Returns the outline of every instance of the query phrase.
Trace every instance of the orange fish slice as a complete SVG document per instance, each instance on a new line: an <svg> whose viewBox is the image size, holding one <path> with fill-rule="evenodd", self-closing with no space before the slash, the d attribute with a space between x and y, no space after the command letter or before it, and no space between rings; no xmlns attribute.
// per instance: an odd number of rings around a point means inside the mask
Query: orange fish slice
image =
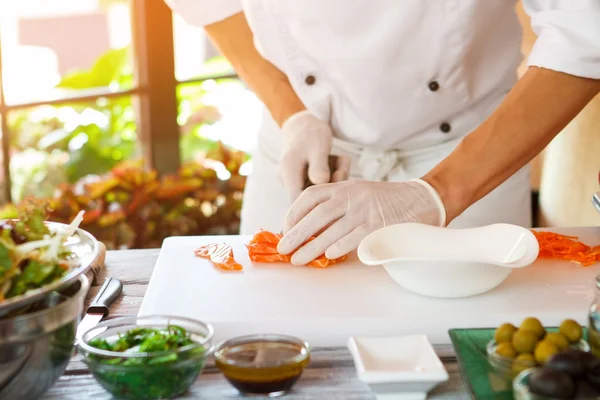
<svg viewBox="0 0 600 400"><path fill-rule="evenodd" d="M583 243L579 242L578 238L569 236L562 235L551 232L541 232L533 231L538 241L540 248L538 257L552 259L570 261L585 266L589 266L600 260L600 245L593 248Z"/></svg>
<svg viewBox="0 0 600 400"><path fill-rule="evenodd" d="M257 262L268 263L279 262L290 263L291 259L291 255L282 255L277 252L277 246L282 236L281 234L277 234L262 230L255 234L251 240L247 245L250 261ZM317 268L326 268L332 265L347 260L347 255L333 260L321 255L321 256L307 264L307 266ZM308 241L315 239L311 238Z"/></svg>
<svg viewBox="0 0 600 400"><path fill-rule="evenodd" d="M224 270L242 270L243 266L235 261L232 248L229 244L223 243L211 243L194 250L195 255L202 258L211 259L209 260L218 267Z"/></svg>

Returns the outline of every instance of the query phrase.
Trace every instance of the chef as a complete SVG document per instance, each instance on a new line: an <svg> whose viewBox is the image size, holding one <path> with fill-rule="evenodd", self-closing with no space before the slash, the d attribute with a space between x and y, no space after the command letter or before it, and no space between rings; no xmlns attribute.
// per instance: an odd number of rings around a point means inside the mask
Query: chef
<svg viewBox="0 0 600 400"><path fill-rule="evenodd" d="M167 0L171 7L193 25L203 26L211 39L265 105L265 114L243 200L241 232L246 235L261 229L285 232L277 250L286 255L295 251L291 263L304 264L324 253L332 259L353 251L367 234L389 224L412 222L454 227L469 227L501 222L531 226L529 171L527 165L600 90L600 0L522 0L538 38L529 57L527 72L518 80L516 70L522 59L520 51L522 35L513 0ZM340 156L332 171L328 165L329 154ZM306 175L316 185L302 191Z"/></svg>

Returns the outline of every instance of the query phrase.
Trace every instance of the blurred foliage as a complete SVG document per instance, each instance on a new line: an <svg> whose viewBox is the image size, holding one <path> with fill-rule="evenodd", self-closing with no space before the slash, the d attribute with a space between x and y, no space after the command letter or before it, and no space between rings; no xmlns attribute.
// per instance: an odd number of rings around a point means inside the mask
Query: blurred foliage
<svg viewBox="0 0 600 400"><path fill-rule="evenodd" d="M66 223L71 222L80 210L85 211L82 227L111 249L160 247L164 238L171 236L215 234L233 234L239 232L239 218L242 195L246 178L239 173L240 168L247 158L246 154L217 143L216 149L208 154L204 161L183 164L177 174L159 177L156 171L144 169L141 161L128 161L118 164L105 176L88 176L73 184L62 184L53 197L36 200L48 209L48 220ZM19 209L30 203L28 198L22 205L7 205L0 212L0 218L17 218ZM228 179L220 179L217 173L218 167L224 167L229 173Z"/></svg>
<svg viewBox="0 0 600 400"><path fill-rule="evenodd" d="M42 197L51 195L56 187L63 183L74 183L86 175L105 173L122 161L138 158L139 154L134 98L130 96L100 97L92 101L67 104L57 106L45 105L34 108L14 111L9 114L8 123L11 130L11 153L12 197L17 202L30 195ZM201 127L218 121L220 116L216 108L202 103L206 92L201 85L181 85L177 88L179 103L180 145L183 161L192 161L217 147L216 142L202 137L200 133ZM88 70L73 71L63 77L57 87L70 96L82 91L108 87L112 91L128 89L134 85L130 48L110 50L99 58ZM226 68L221 57L205 62L209 69Z"/></svg>
<svg viewBox="0 0 600 400"><path fill-rule="evenodd" d="M174 234L198 234L211 232L236 233L242 191L245 180L239 174L239 166L248 158L247 154L228 149L218 142L202 137L202 127L219 121L221 116L216 108L205 104L203 100L207 92L205 84L178 85L177 94L179 102L180 148L184 164L177 176L159 177L152 171L145 171L140 164L136 121L135 100L132 96L100 97L92 101L56 105L46 105L10 112L8 122L10 129L12 198L17 203L28 197L52 199L51 219L67 223L80 209L87 210L85 227L112 248L160 245L161 238ZM107 51L87 70L73 71L63 77L56 88L68 95L108 88L112 91L129 89L135 85L130 48ZM219 57L206 62L207 70L224 72L228 63ZM225 181L216 176L227 169ZM212 87L230 79L214 80ZM7 216L14 207L8 206L4 211Z"/></svg>

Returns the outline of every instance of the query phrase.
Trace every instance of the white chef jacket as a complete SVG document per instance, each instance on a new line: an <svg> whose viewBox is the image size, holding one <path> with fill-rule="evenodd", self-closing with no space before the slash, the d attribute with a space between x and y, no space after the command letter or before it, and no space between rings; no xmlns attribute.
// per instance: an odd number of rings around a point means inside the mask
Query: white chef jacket
<svg viewBox="0 0 600 400"><path fill-rule="evenodd" d="M243 10L255 37L255 44L260 54L285 73L305 106L323 120L329 121L337 138L376 149L417 148L462 137L481 123L493 110L517 80L516 70L522 59L520 51L522 33L515 9L516 1L500 0L174 0L167 0L170 6L191 24L204 25L216 22ZM528 64L584 77L600 79L600 0L524 0L524 5L538 38L528 60Z"/></svg>
<svg viewBox="0 0 600 400"><path fill-rule="evenodd" d="M500 103L517 80L516 69L523 59L520 50L522 33L515 9L515 0L165 0L189 23L204 27L243 10L254 35L256 48L263 56L287 75L293 88L308 110L330 123L334 133L333 152L350 156L352 161L351 179L401 181L422 176L448 155L462 138L482 123ZM528 60L528 64L579 76L600 79L600 0L523 0L538 38ZM243 201L241 234L251 234L260 228L278 232L290 205L287 195L276 174L282 139L280 129L266 111L253 158L253 170L247 181ZM531 223L529 168L525 167L450 223L451 227L469 227L500 223L510 223L528 227Z"/></svg>

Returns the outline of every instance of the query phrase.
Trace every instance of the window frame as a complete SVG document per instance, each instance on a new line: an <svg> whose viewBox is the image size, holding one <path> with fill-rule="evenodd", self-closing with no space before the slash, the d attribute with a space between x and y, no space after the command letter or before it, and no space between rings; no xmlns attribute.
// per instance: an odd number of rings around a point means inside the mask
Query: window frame
<svg viewBox="0 0 600 400"><path fill-rule="evenodd" d="M216 74L178 81L175 75L175 64L173 18L172 12L163 0L130 0L132 24L132 43L135 77L135 85L129 90L111 91L107 89L84 91L74 96L12 104L6 104L3 84L2 53L0 48L0 127L2 135L1 146L4 188L3 198L7 202L11 202L10 141L12 133L8 124L8 115L13 111L45 105L59 105L69 103L82 103L104 98L132 96L136 111L137 134L146 167L155 169L160 174L175 173L179 167L181 162L179 145L180 129L177 122L178 108L177 89L179 85L199 84L207 80L239 77L234 73Z"/></svg>

